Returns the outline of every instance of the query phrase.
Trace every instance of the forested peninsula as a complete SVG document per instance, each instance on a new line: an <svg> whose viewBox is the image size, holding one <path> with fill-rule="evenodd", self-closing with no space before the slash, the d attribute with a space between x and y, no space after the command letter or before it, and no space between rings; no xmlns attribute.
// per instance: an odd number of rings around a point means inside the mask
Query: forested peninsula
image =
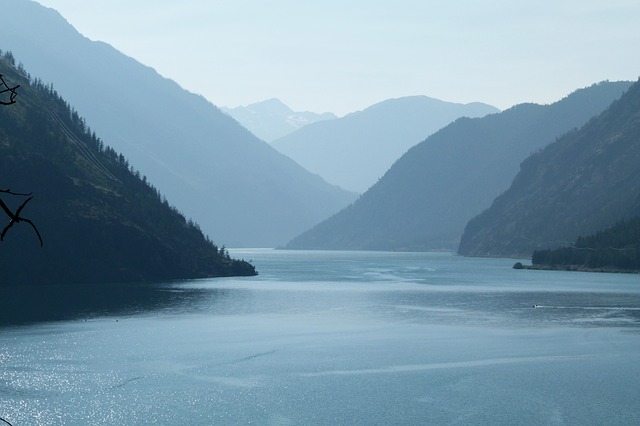
<svg viewBox="0 0 640 426"><path fill-rule="evenodd" d="M574 244L560 248L534 251L530 269L543 269L606 272L631 272L640 273L640 216L620 222L609 228L586 237L579 237Z"/></svg>

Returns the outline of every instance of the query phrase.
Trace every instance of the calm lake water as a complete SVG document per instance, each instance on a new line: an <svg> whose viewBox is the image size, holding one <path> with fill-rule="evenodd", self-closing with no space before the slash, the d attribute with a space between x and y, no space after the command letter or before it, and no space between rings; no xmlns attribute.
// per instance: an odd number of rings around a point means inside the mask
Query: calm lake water
<svg viewBox="0 0 640 426"><path fill-rule="evenodd" d="M261 275L253 278L202 280L139 286L68 287L16 289L0 288L0 417L17 425L100 425L104 424L221 425L415 425L478 424L531 425L640 424L640 275L512 270L513 260L464 258L440 253L299 252L263 250L235 250L231 255L253 261Z"/></svg>

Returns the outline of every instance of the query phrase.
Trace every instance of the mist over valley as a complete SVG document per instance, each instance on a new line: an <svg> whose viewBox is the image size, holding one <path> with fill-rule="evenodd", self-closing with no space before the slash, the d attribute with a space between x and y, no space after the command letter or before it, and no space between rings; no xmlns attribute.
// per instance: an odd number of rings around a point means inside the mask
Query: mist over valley
<svg viewBox="0 0 640 426"><path fill-rule="evenodd" d="M357 425L492 424L640 424L637 397L640 391L640 126L639 4L632 2L529 3L473 2L440 3L400 0L395 3L327 0L323 2L133 2L121 0L2 0L0 31L0 423L12 425L91 424Z"/></svg>

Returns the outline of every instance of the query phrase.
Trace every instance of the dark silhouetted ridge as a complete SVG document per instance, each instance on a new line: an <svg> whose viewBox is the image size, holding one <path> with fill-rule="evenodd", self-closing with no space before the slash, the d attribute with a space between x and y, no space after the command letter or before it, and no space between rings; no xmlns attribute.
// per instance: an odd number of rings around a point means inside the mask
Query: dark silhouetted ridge
<svg viewBox="0 0 640 426"><path fill-rule="evenodd" d="M0 106L0 187L19 192L33 192L34 197L20 214L33 221L42 235L44 246L40 247L36 236L31 228L22 223L15 224L0 243L1 285L68 283L134 282L238 275L255 275L255 268L247 262L232 260L226 251L216 246L204 236L199 227L172 207L123 156L104 144L86 125L84 120L57 93L52 87L24 76L24 71L15 69L11 54L0 60L0 72L7 80L20 85L15 105ZM3 194L3 198L14 210L23 199Z"/></svg>

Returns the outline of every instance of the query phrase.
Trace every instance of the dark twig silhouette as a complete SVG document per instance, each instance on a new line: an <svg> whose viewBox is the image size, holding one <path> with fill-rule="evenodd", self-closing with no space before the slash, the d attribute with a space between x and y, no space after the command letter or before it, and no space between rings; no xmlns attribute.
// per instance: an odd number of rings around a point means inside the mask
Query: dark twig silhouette
<svg viewBox="0 0 640 426"><path fill-rule="evenodd" d="M22 211L30 200L33 198L30 193L26 194L13 192L8 189L0 191L2 193L14 196L27 197L17 209L14 213L6 204L2 198L0 198L0 207L9 218L9 223L5 226L0 235L0 241L3 241L5 236L10 228L12 228L14 224L21 222L28 223L34 230L40 242L41 248L43 245L43 241L37 228L31 220L21 216ZM17 85L11 88L5 81L2 74L0 74L0 95L7 93L9 93L9 100L7 101L0 99L0 105L10 105L16 103L15 98L17 95L16 89L21 86Z"/></svg>
<svg viewBox="0 0 640 426"><path fill-rule="evenodd" d="M8 230L15 224L21 222L28 223L34 230L40 242L41 248L43 245L43 240L35 224L29 219L20 216L22 211L29 201L34 198L30 194L15 193L9 190L0 190L1 193L5 193L10 195L28 197L13 213L0 197L0 207L10 219L9 223L4 228L0 236L0 241L3 241Z"/></svg>
<svg viewBox="0 0 640 426"><path fill-rule="evenodd" d="M9 100L7 101L0 99L0 105L10 105L16 103L15 98L17 95L16 89L20 87L19 85L12 87L9 86L5 81L2 74L0 74L0 95L3 95L5 93L9 93Z"/></svg>
<svg viewBox="0 0 640 426"><path fill-rule="evenodd" d="M1 417L0 416L0 421L1 421L10 426L13 426L10 422Z"/></svg>

